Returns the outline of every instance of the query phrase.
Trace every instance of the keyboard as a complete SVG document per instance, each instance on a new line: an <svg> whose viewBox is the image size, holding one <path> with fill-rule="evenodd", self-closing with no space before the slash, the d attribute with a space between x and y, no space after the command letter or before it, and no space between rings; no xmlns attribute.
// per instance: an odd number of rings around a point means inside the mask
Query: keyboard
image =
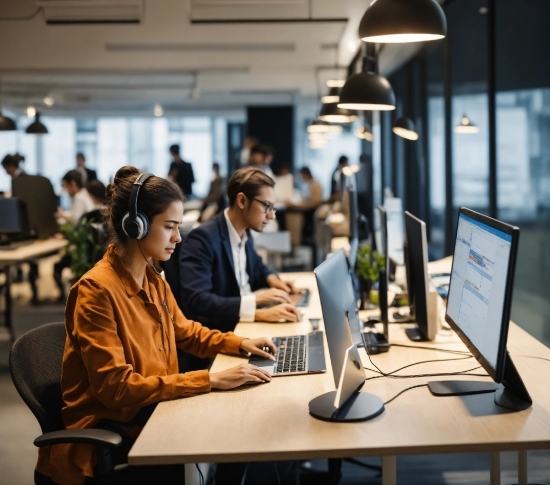
<svg viewBox="0 0 550 485"><path fill-rule="evenodd" d="M298 335L300 336L278 337L273 339L273 341L277 347L277 362L273 370L273 374L283 374L301 372L305 372L307 360L306 357L306 352L307 346L306 335Z"/></svg>
<svg viewBox="0 0 550 485"><path fill-rule="evenodd" d="M0 244L0 250L14 250L24 246L32 244L32 243L36 240L33 239L29 240L16 241L6 244Z"/></svg>
<svg viewBox="0 0 550 485"><path fill-rule="evenodd" d="M310 296L310 292L307 288L306 290L302 290L302 294L292 295L291 294L291 298L294 303L297 307L307 307L309 304Z"/></svg>

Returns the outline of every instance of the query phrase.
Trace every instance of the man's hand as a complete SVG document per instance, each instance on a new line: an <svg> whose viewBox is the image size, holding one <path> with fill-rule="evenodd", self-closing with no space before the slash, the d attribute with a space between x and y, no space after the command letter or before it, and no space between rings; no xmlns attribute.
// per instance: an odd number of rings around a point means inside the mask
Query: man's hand
<svg viewBox="0 0 550 485"><path fill-rule="evenodd" d="M299 313L296 307L292 304L287 303L283 303L266 309L257 309L255 315L255 321L272 322L294 322L299 320Z"/></svg>
<svg viewBox="0 0 550 485"><path fill-rule="evenodd" d="M271 289L256 294L256 305L259 306L268 304L273 303L277 304L282 303L290 303L291 301L288 292L281 289L275 288L269 288Z"/></svg>
<svg viewBox="0 0 550 485"><path fill-rule="evenodd" d="M281 280L274 274L270 274L267 279L268 285L272 288L276 288L281 290L289 294L296 294L301 292L295 288L292 282L286 282Z"/></svg>
<svg viewBox="0 0 550 485"><path fill-rule="evenodd" d="M262 383L271 381L271 376L264 370L256 366L246 363L248 364L242 364L224 371L216 373L209 373L211 389L232 389L246 383Z"/></svg>
<svg viewBox="0 0 550 485"><path fill-rule="evenodd" d="M276 353L277 349L271 339L263 337L264 338L248 339L243 340L240 346L240 349L246 352L266 358L271 360L275 360L274 355ZM267 352L268 349L271 353Z"/></svg>

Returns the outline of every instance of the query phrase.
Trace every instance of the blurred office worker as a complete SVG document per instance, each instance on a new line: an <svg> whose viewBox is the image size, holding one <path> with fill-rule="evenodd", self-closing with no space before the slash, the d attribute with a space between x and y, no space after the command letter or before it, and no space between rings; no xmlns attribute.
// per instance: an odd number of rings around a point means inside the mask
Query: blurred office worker
<svg viewBox="0 0 550 485"><path fill-rule="evenodd" d="M20 163L25 160L25 157L16 153L12 155L9 154L4 157L1 163L3 167L7 174L11 177L12 181L16 178L20 176L25 174L24 170L20 167Z"/></svg>
<svg viewBox="0 0 550 485"><path fill-rule="evenodd" d="M344 179L342 169L348 165L349 160L347 156L342 155L338 160L338 164L332 175L331 182L331 190L329 202L333 202L337 200L340 200L343 192L343 187Z"/></svg>
<svg viewBox="0 0 550 485"><path fill-rule="evenodd" d="M84 187L81 174L78 170L71 170L66 173L62 179L62 188L68 193L72 200L71 210L68 212L60 208L59 213L60 216L70 221L73 225L77 225L83 215L97 208L92 198L88 192Z"/></svg>
<svg viewBox="0 0 550 485"><path fill-rule="evenodd" d="M177 144L173 144L169 149L173 159L170 165L168 176L171 180L177 183L187 198L191 197L193 194L192 189L192 185L195 181L193 170L191 163L186 162L180 158L180 146Z"/></svg>
<svg viewBox="0 0 550 485"><path fill-rule="evenodd" d="M86 167L86 161L85 157L83 153L77 153L76 158L77 165L77 169L80 173L82 177L82 183L84 187L90 182L97 179L97 174L95 170Z"/></svg>
<svg viewBox="0 0 550 485"><path fill-rule="evenodd" d="M250 166L258 168L268 175L273 178L274 176L273 172L270 166L273 159L274 154L274 150L272 148L265 145L256 145L250 149Z"/></svg>
<svg viewBox="0 0 550 485"><path fill-rule="evenodd" d="M307 209L313 209L319 207L321 204L323 199L322 192L322 188L318 182L313 177L309 168L307 167L302 167L299 171L300 177L304 185L303 194L303 201L296 203L288 201L286 206Z"/></svg>
<svg viewBox="0 0 550 485"><path fill-rule="evenodd" d="M274 180L257 167L244 167L237 170L230 179L227 188L229 207L207 222L190 232L183 244L180 253L180 266L183 312L190 317L202 321L210 327L225 331L233 329L238 321L297 321L298 313L288 294L297 292L293 286L280 280L273 270L264 264L254 248L249 229L261 232L275 216L275 201ZM261 288L270 288L262 293L251 293ZM274 304L267 309L261 307Z"/></svg>
<svg viewBox="0 0 550 485"><path fill-rule="evenodd" d="M270 382L270 375L247 363L214 374L204 370L186 373L178 373L177 348L202 357L213 357L219 352L237 355L242 351L270 358L264 347L277 350L268 338L248 339L206 328L186 318L178 307L171 292L153 266L151 260L167 261L181 238L178 227L183 213L183 194L177 185L168 180L140 172L136 167L121 167L108 187L104 215L112 242L103 258L72 287L65 311L67 335L63 358L61 387L64 404L62 415L64 426L71 429L96 428L112 430L122 435L122 444L113 455L113 465L126 461L128 452L158 402L209 392L213 389L230 389L248 382ZM79 485L104 481L93 481L96 459L95 448L88 444L59 444L39 449L37 471L44 484L47 476L58 485ZM137 214L129 215L129 203L136 199Z"/></svg>

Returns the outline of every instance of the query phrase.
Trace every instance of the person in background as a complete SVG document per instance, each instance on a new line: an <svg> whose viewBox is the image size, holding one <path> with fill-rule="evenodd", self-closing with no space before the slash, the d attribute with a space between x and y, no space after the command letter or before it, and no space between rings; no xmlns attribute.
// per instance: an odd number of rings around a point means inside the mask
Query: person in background
<svg viewBox="0 0 550 485"><path fill-rule="evenodd" d="M213 177L212 177L209 191L206 197L203 201L203 209L209 204L217 202L221 194L222 190L223 182L223 178L220 174L220 167L218 163L213 163L212 167L213 171Z"/></svg>
<svg viewBox="0 0 550 485"><path fill-rule="evenodd" d="M253 147L259 144L259 140L255 137L247 136L243 142L243 147L240 152L240 156L239 160L241 166L245 166L249 164L250 160L250 152Z"/></svg>
<svg viewBox="0 0 550 485"><path fill-rule="evenodd" d="M329 201L331 203L340 200L342 196L343 190L343 185L344 179L342 176L342 169L347 166L349 161L347 157L343 155L339 158L337 167L334 171L332 175L331 182L331 191Z"/></svg>
<svg viewBox="0 0 550 485"><path fill-rule="evenodd" d="M273 151L268 147L264 145L256 145L251 149L250 154L250 166L257 168L261 170L272 178L274 177L271 167L266 163L266 160L272 160L273 156ZM269 157L271 153L271 159Z"/></svg>
<svg viewBox="0 0 550 485"><path fill-rule="evenodd" d="M214 389L229 390L247 383L268 383L272 378L257 367L244 362L232 368L216 373L205 370L183 373L178 371L177 348L202 357L213 357L218 353L236 355L255 354L272 360L276 348L269 338L249 339L207 328L186 318L176 304L173 294L153 265L152 260L167 261L181 238L178 227L183 215L183 194L176 184L160 177L147 177L135 167L121 167L107 190L104 214L111 242L103 258L72 287L65 310L66 339L62 365L63 424L70 429L98 428L117 431L122 437L122 444L112 456L114 465L125 462L130 448L159 402L207 393ZM59 485L83 485L94 480L96 459L94 446L85 444L61 444L40 448L36 470L41 483L55 483ZM137 177L142 182L137 199L137 209L149 222L149 231L143 237L133 238L128 224L122 224ZM170 472L158 466L149 479L143 479L143 467L126 471L135 474L134 479L124 483L156 483L154 476ZM174 471L182 479L182 468Z"/></svg>
<svg viewBox="0 0 550 485"><path fill-rule="evenodd" d="M97 174L95 170L90 169L86 167L86 161L85 157L83 153L79 152L76 156L77 168L76 168L80 173L82 177L82 183L84 187L86 184L94 180L97 180Z"/></svg>
<svg viewBox="0 0 550 485"><path fill-rule="evenodd" d="M244 167L237 170L230 179L227 188L229 207L189 233L180 251L180 267L183 310L189 317L204 321L210 327L224 331L233 330L238 321L262 321L273 322L298 320L299 314L288 295L297 292L293 285L282 281L272 269L264 264L254 248L250 229L260 232L275 216L275 200L274 181L257 167ZM252 293L261 288L270 288L262 293ZM275 305L268 308L261 308L267 305Z"/></svg>
<svg viewBox="0 0 550 485"><path fill-rule="evenodd" d="M173 144L169 149L173 159L169 169L168 178L173 181L176 182L183 192L186 198L193 198L192 185L195 181L193 170L191 163L186 162L180 158L180 146L177 144Z"/></svg>
<svg viewBox="0 0 550 485"><path fill-rule="evenodd" d="M20 163L25 160L25 157L16 153L12 155L9 154L4 157L1 163L3 167L7 174L11 177L12 181L19 176L25 174L24 170L20 167Z"/></svg>
<svg viewBox="0 0 550 485"><path fill-rule="evenodd" d="M299 171L300 177L305 186L302 202L296 203L289 201L286 202L287 207L301 208L306 209L314 209L320 206L323 200L322 193L322 189L320 185L313 177L309 168L307 167L302 167Z"/></svg>
<svg viewBox="0 0 550 485"><path fill-rule="evenodd" d="M76 170L71 170L66 173L62 179L62 188L68 193L72 200L71 210L68 212L61 208L58 209L58 216L70 221L75 226L76 226L84 214L94 209L96 205L82 183L82 177L80 172Z"/></svg>
<svg viewBox="0 0 550 485"><path fill-rule="evenodd" d="M94 208L90 211L84 214L81 219L86 219L91 220L98 223L102 221L101 210L103 206L103 202L105 197L106 189L105 185L98 180L93 180L86 185L86 190L89 194L93 202Z"/></svg>

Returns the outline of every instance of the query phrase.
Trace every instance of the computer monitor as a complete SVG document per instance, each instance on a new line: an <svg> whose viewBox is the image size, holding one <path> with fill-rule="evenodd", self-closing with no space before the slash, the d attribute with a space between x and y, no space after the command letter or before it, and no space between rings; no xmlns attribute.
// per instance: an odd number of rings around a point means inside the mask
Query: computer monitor
<svg viewBox="0 0 550 485"><path fill-rule="evenodd" d="M57 222L55 216L58 204L56 196L51 183L46 177L35 175L21 175L13 180L12 185L13 191L13 195L21 200L25 205L28 217L30 236L42 239L46 239L58 232Z"/></svg>
<svg viewBox="0 0 550 485"><path fill-rule="evenodd" d="M332 367L335 386L337 386L340 379L340 374L344 357L346 351L353 343L351 331L346 318L345 310L356 303L355 297L349 285L349 275L344 250L340 249L317 267L314 271L316 278L322 310L323 317Z"/></svg>
<svg viewBox="0 0 550 485"><path fill-rule="evenodd" d="M436 289L430 286L429 277L427 269L428 258L427 251L427 243L426 224L406 210L405 215L405 221L408 255L408 277L410 281L410 288L413 289L414 299L413 305L417 328L406 328L406 334L411 340L418 341L432 340L436 337L438 329L437 300L438 296Z"/></svg>
<svg viewBox="0 0 550 485"><path fill-rule="evenodd" d="M343 249L341 249L314 269L322 308L324 323L335 386L336 390L324 394L310 401L309 410L312 415L317 418L330 421L358 421L371 418L381 413L384 409L383 401L377 396L359 391L365 381L364 370L356 348L353 342L348 315L348 308L356 309L356 301L350 283L347 261Z"/></svg>
<svg viewBox="0 0 550 485"><path fill-rule="evenodd" d="M496 383L501 383L503 387L497 390L494 399L496 404L509 409L522 410L531 406L532 401L506 349L512 299L514 277L519 237L519 228L501 222L465 208L461 208L459 214L450 284L445 319L474 356ZM487 383L456 381L461 385L458 389L451 383L437 382L435 386L430 384L430 389L437 394L441 387L448 392L442 394L465 394L484 391L475 390L478 385Z"/></svg>
<svg viewBox="0 0 550 485"><path fill-rule="evenodd" d="M0 234L5 235L10 234L16 234L20 233L22 229L20 204L19 199L14 197L10 198L0 198Z"/></svg>
<svg viewBox="0 0 550 485"><path fill-rule="evenodd" d="M405 238L404 233L404 223L402 206L402 202L400 198L388 197L384 201L384 207L386 211L387 241L387 248L388 258L396 265L404 265L404 242Z"/></svg>

